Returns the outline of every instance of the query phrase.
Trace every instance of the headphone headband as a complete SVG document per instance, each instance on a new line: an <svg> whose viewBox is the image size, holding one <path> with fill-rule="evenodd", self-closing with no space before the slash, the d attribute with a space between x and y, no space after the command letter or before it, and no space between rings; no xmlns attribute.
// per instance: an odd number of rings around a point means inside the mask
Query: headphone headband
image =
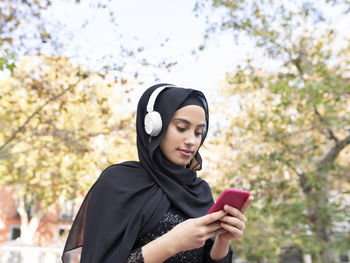
<svg viewBox="0 0 350 263"><path fill-rule="evenodd" d="M153 112L154 110L154 105L157 98L160 92L167 88L176 87L175 85L164 85L166 86L162 86L154 90L149 99L147 106L147 112Z"/></svg>
<svg viewBox="0 0 350 263"><path fill-rule="evenodd" d="M154 111L154 107L156 99L161 91L162 91L167 88L177 87L175 86L166 84L166 85L159 87L154 90L149 98L147 105L147 114L145 115L144 124L145 129L146 133L153 137L157 136L161 132L162 126L162 122L161 115L156 111Z"/></svg>

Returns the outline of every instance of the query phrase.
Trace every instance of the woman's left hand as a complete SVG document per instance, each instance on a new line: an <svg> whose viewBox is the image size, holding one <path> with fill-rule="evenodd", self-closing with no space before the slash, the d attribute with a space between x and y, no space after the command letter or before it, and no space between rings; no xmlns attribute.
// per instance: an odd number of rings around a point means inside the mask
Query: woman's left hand
<svg viewBox="0 0 350 263"><path fill-rule="evenodd" d="M221 234L217 237L223 241L229 242L230 241L237 238L241 237L244 233L246 227L247 219L245 215L244 214L254 199L251 195L245 203L242 208L241 211L233 207L226 205L224 207L224 211L226 211L227 215L220 219L221 223L221 225L220 225L226 232Z"/></svg>

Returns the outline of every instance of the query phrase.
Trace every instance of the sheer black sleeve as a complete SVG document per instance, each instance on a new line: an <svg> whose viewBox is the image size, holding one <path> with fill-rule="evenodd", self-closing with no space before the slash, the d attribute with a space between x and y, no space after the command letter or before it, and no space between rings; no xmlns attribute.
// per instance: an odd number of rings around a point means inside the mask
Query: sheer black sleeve
<svg viewBox="0 0 350 263"><path fill-rule="evenodd" d="M140 247L135 249L130 253L130 254L128 258L127 263L144 263L144 261L142 253L142 248Z"/></svg>

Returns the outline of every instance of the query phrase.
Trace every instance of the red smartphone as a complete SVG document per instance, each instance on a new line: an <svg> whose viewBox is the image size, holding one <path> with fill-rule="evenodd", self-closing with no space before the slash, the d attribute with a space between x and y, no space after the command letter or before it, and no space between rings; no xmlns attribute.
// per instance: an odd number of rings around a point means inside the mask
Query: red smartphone
<svg viewBox="0 0 350 263"><path fill-rule="evenodd" d="M227 204L240 210L245 202L248 198L250 194L249 192L243 190L233 189L226 189L220 196L218 199L208 212L207 214L213 213L223 209L224 205Z"/></svg>

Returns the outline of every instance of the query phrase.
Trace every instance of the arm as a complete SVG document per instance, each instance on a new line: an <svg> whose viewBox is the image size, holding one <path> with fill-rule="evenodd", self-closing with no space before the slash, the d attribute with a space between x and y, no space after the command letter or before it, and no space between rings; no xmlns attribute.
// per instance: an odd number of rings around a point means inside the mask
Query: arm
<svg viewBox="0 0 350 263"><path fill-rule="evenodd" d="M169 240L168 234L164 234L164 235L150 242L142 247L142 252L143 258L145 263L152 262L164 262L164 261L177 253L177 251L173 244L174 243Z"/></svg>
<svg viewBox="0 0 350 263"><path fill-rule="evenodd" d="M229 249L230 241L223 240L217 237L215 240L215 241L211 250L210 256L212 260L218 261L224 258L228 253Z"/></svg>
<svg viewBox="0 0 350 263"><path fill-rule="evenodd" d="M204 246L206 240L224 232L220 226L220 220L226 214L223 210L218 212L193 219L189 219L179 224L167 233L143 246L142 251L144 262L149 263L164 262L165 260L182 251L195 249Z"/></svg>
<svg viewBox="0 0 350 263"><path fill-rule="evenodd" d="M224 209L228 215L220 219L221 223L220 225L225 231L225 233L219 234L216 238L210 254L211 258L217 261L225 257L229 251L229 247L231 240L241 237L245 231L247 219L244 214L254 199L253 197L249 197L243 206L241 211L233 207L225 205Z"/></svg>
<svg viewBox="0 0 350 263"><path fill-rule="evenodd" d="M206 241L203 252L203 263L232 263L233 256L233 252L231 248L230 246L226 256L218 261L212 259L210 255L212 249L215 241L215 238L211 238Z"/></svg>

